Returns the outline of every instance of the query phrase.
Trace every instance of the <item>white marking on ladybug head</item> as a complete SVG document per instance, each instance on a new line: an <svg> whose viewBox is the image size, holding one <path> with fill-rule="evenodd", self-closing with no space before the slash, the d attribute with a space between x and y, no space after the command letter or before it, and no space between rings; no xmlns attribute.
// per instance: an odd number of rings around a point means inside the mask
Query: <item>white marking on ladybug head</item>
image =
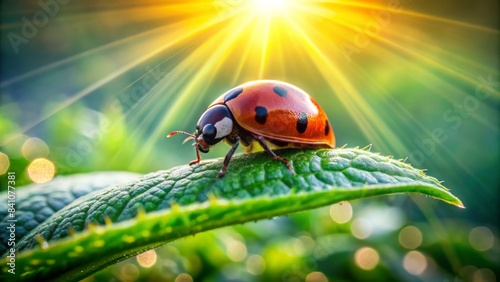
<svg viewBox="0 0 500 282"><path fill-rule="evenodd" d="M233 123L232 119L228 117L224 117L224 118L216 123L215 124L214 126L216 127L217 131L216 130L217 133L215 137L216 139L221 138L223 138L227 136L232 132L233 128Z"/></svg>

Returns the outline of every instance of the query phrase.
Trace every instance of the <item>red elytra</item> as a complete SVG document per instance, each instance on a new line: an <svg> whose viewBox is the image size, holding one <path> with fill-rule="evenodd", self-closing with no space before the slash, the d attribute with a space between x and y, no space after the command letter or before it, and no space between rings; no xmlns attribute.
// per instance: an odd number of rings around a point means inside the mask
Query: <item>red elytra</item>
<svg viewBox="0 0 500 282"><path fill-rule="evenodd" d="M214 101L202 115L197 124L195 133L191 134L183 131L175 131L170 133L168 137L179 133L188 135L190 139L194 139L197 159L189 163L190 165L199 163L201 159L199 152L207 153L210 147L223 140L232 147L226 156L218 177L224 176L229 162L239 144L243 144L245 153L254 151L255 141L273 158L284 163L292 173L295 173L293 168L287 160L275 154L271 148L333 148L335 144L334 134L325 112L306 92L288 83L272 80L259 80L246 83L227 91Z"/></svg>

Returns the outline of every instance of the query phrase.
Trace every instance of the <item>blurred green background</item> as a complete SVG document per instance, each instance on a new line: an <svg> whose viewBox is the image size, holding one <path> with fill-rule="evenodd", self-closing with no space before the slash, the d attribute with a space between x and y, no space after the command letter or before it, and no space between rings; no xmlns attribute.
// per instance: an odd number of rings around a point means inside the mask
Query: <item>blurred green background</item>
<svg viewBox="0 0 500 282"><path fill-rule="evenodd" d="M499 1L383 1L303 1L299 0L263 1L95 1L62 0L22 1L5 0L1 4L0 161L1 190L6 190L6 172L16 172L18 185L50 181L54 176L93 171L124 170L145 173L184 164L195 158L194 149L179 138L165 139L166 134L173 130L193 131L199 117L210 103L222 93L238 84L257 79L276 79L289 82L305 90L321 104L330 118L339 146L346 144L350 147L372 144L374 151L404 159L442 181L467 207L462 210L430 199L412 195L367 199L196 235L110 267L86 280L91 281L155 281L159 279L181 281L336 281L362 280L381 281L495 281L500 278L499 211L499 12ZM223 157L230 147L219 145L203 158Z"/></svg>

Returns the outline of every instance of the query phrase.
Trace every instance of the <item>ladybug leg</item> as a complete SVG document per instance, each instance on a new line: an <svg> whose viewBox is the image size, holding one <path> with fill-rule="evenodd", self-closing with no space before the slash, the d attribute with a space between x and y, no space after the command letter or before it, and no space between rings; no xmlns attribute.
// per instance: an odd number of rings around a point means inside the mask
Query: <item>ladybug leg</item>
<svg viewBox="0 0 500 282"><path fill-rule="evenodd" d="M288 160L277 155L270 149L265 140L263 136L254 135L254 137L268 154L274 159L279 161L285 164L291 172L293 174L295 174L295 170L294 169L291 165Z"/></svg>
<svg viewBox="0 0 500 282"><path fill-rule="evenodd" d="M196 155L197 159L190 162L189 163L190 166L196 164L200 163L201 161L201 157L198 149L196 146Z"/></svg>
<svg viewBox="0 0 500 282"><path fill-rule="evenodd" d="M239 145L239 142L240 138L238 136L232 147L225 157L224 160L223 165L217 176L219 178L223 176L226 173L228 165L235 151Z"/></svg>

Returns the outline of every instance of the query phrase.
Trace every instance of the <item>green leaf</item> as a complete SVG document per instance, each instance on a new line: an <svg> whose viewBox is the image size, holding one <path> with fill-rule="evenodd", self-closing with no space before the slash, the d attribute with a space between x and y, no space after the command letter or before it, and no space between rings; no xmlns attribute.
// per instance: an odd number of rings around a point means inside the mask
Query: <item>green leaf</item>
<svg viewBox="0 0 500 282"><path fill-rule="evenodd" d="M219 227L278 216L331 204L342 201L395 193L414 192L428 195L453 205L463 207L462 203L435 179L405 163L360 149L282 150L278 154L289 159L297 174L293 176L283 164L272 159L264 153L234 156L225 177L215 178L222 164L222 160L207 161L195 166L183 166L146 175L137 181L104 189L81 198L58 212L27 235L16 245L21 252L16 258L16 273L20 273L23 280L30 280L34 277L67 280L81 279L107 266L137 254L183 237ZM5 274L8 266L2 263L2 278L12 278Z"/></svg>
<svg viewBox="0 0 500 282"><path fill-rule="evenodd" d="M0 205L0 242L0 254L5 254L10 247L8 245L10 234L7 230L11 223L12 219L16 220L16 241L21 240L26 234L55 213L69 204L78 198L90 193L110 186L114 184L124 183L134 179L138 179L140 175L128 172L93 172L95 173L78 174L67 176L60 176L55 178L49 182L41 184L34 184L18 187L14 194L0 193L0 203L14 203L15 214L9 213L9 205ZM11 198L12 202L8 202L9 198ZM15 199L11 197L15 194ZM11 215L16 216L12 218Z"/></svg>

